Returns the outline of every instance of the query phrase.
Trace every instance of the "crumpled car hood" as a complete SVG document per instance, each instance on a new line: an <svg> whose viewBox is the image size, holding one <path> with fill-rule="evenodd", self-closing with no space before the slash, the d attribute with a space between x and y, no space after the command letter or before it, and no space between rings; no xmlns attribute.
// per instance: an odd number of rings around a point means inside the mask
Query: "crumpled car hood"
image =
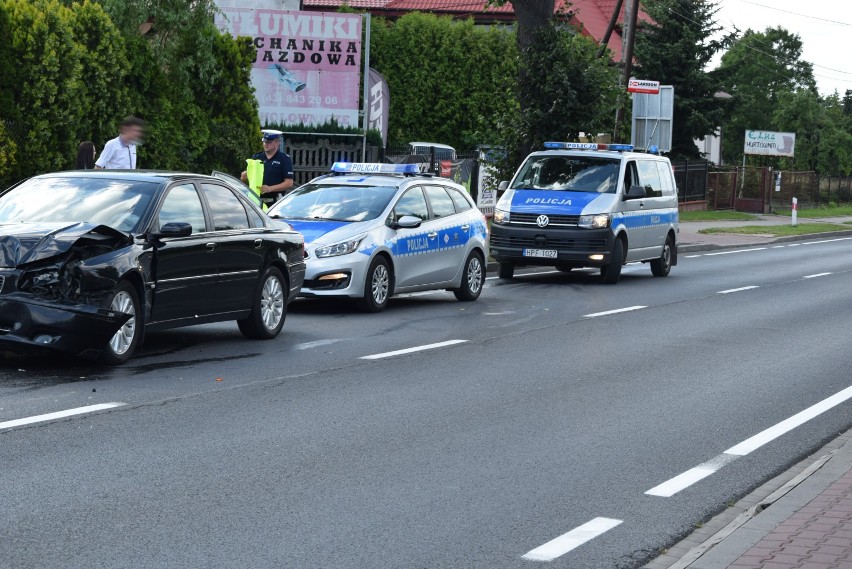
<svg viewBox="0 0 852 569"><path fill-rule="evenodd" d="M11 223L9 224L0 224L0 268L15 268L61 255L67 252L81 239L97 242L119 239L124 243L130 243L131 237L127 234L107 226L90 223Z"/></svg>

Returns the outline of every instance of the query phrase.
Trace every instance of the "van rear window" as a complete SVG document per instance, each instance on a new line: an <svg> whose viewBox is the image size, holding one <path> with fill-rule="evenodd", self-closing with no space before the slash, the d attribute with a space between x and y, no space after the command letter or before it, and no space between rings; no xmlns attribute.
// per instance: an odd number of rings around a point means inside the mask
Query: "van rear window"
<svg viewBox="0 0 852 569"><path fill-rule="evenodd" d="M578 156L532 156L523 164L511 187L515 189L527 189L603 193L616 193L620 162L618 159Z"/></svg>

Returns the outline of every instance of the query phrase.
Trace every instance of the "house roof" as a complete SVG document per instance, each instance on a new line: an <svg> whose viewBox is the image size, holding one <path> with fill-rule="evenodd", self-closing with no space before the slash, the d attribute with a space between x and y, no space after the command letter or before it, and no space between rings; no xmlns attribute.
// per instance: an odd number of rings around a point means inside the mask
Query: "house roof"
<svg viewBox="0 0 852 569"><path fill-rule="evenodd" d="M381 15L393 18L416 11L447 15L458 18L472 17L479 22L515 21L514 7L508 2L500 6L488 6L486 0L302 0L302 9L312 11L326 11L335 10L344 4L354 8L365 9L376 15ZM569 10L573 15L570 21L578 26L582 33L599 42L602 40L616 4L618 0L580 0L569 6ZM620 61L622 52L621 26L617 26L607 43L615 61ZM564 0L556 0L554 14L560 14L565 6ZM639 20L646 22L653 21L640 7ZM624 21L624 5L622 5L621 14L618 20L619 24Z"/></svg>

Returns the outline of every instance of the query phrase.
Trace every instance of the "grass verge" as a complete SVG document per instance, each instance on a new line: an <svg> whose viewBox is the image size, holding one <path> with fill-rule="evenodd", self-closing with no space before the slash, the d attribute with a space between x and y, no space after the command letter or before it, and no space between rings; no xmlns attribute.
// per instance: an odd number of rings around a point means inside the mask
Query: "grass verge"
<svg viewBox="0 0 852 569"><path fill-rule="evenodd" d="M846 225L822 223L803 223L795 226L787 225L753 226L709 228L700 230L699 233L710 234L717 234L721 233L728 234L763 235L769 235L777 237L811 234L838 231L847 231L851 228Z"/></svg>
<svg viewBox="0 0 852 569"><path fill-rule="evenodd" d="M798 218L816 218L831 217L852 216L852 205L840 205L836 206L831 206L803 209L798 210ZM791 214L791 210L787 209L782 210L774 210L774 214L790 216Z"/></svg>
<svg viewBox="0 0 852 569"><path fill-rule="evenodd" d="M750 214L727 210L720 211L710 210L705 211L688 211L679 213L679 221L683 222L698 221L747 221L756 219L756 216Z"/></svg>

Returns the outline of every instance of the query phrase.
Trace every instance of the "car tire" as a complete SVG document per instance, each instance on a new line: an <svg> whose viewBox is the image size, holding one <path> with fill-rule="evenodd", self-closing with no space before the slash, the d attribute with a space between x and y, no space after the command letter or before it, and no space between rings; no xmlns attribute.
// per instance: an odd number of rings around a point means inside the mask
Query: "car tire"
<svg viewBox="0 0 852 569"><path fill-rule="evenodd" d="M558 272L568 273L572 271L574 267L569 265L556 265L555 268Z"/></svg>
<svg viewBox="0 0 852 569"><path fill-rule="evenodd" d="M478 299L483 289L485 281L485 270L481 254L476 251L472 251L465 262L462 278L461 287L452 291L457 300L467 302L474 301Z"/></svg>
<svg viewBox="0 0 852 569"><path fill-rule="evenodd" d="M514 271L515 267L514 264L502 262L498 264L498 277L502 279L512 279L514 275Z"/></svg>
<svg viewBox="0 0 852 569"><path fill-rule="evenodd" d="M287 283L281 271L276 267L268 267L259 281L254 298L250 315L246 318L238 321L238 327L244 336L251 339L266 340L272 339L278 336L285 322L289 292Z"/></svg>
<svg viewBox="0 0 852 569"><path fill-rule="evenodd" d="M359 301L359 306L362 311L369 313L375 313L380 312L387 307L392 291L392 281L390 267L384 256L377 256L370 265L366 275L364 287L364 296Z"/></svg>
<svg viewBox="0 0 852 569"><path fill-rule="evenodd" d="M142 312L137 291L133 285L127 281L121 281L115 289L106 305L109 310L119 312L134 314L115 334L103 349L100 358L100 362L107 365L121 365L130 359L138 346L142 333Z"/></svg>
<svg viewBox="0 0 852 569"><path fill-rule="evenodd" d="M672 259L674 248L674 244L671 236L667 236L660 258L651 261L650 265L653 276L658 277L665 277L669 275L672 265Z"/></svg>
<svg viewBox="0 0 852 569"><path fill-rule="evenodd" d="M609 264L601 268L601 279L604 284L617 284L619 280L624 259L624 251L622 239L616 238L614 244Z"/></svg>

